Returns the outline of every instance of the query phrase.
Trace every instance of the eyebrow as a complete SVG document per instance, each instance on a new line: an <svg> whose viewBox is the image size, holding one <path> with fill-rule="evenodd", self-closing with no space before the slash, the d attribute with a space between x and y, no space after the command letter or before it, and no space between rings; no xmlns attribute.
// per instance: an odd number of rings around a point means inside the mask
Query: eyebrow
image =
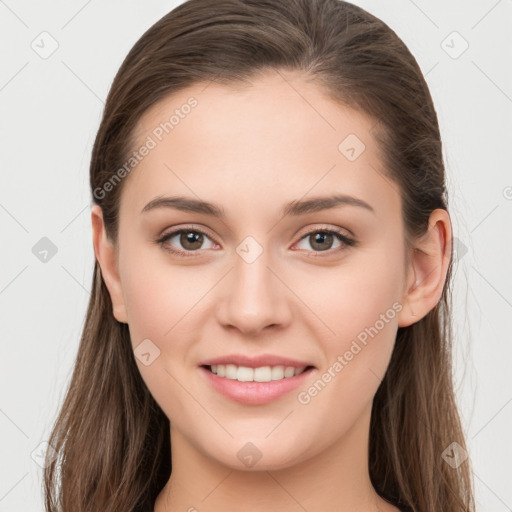
<svg viewBox="0 0 512 512"><path fill-rule="evenodd" d="M286 204L282 210L282 216L298 216L334 208L338 206L347 205L359 207L363 208L371 212L375 213L373 207L366 202L356 197L340 194L337 194L329 196L323 197L318 197L306 200L297 200ZM224 209L218 205L205 201L181 196L167 197L159 196L152 200L142 209L141 213L161 208L170 208L182 211L204 214L216 217L222 219L226 217Z"/></svg>

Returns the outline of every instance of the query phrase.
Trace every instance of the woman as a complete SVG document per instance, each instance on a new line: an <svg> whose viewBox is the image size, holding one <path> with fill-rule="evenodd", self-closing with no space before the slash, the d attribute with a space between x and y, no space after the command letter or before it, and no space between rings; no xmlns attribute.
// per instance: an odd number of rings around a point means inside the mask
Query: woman
<svg viewBox="0 0 512 512"><path fill-rule="evenodd" d="M389 27L359 7L336 0L221 0L187 0L151 27L133 47L114 79L94 146L90 170L93 240L96 258L91 299L69 390L49 441L59 455L44 473L47 511L303 510L448 512L474 510L469 465L453 389L450 354L451 339L449 302L452 248L439 126L430 93L414 57Z"/></svg>

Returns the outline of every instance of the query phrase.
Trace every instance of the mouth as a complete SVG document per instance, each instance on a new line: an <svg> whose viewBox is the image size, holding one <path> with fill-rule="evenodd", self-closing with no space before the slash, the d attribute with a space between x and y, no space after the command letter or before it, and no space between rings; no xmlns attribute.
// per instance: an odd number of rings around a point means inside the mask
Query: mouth
<svg viewBox="0 0 512 512"><path fill-rule="evenodd" d="M246 366L241 366L233 364L216 364L212 365L202 365L202 367L215 375L226 379L235 380L239 382L268 382L284 380L298 376L314 367L310 365L297 367L280 365L270 366L262 366L254 368Z"/></svg>
<svg viewBox="0 0 512 512"><path fill-rule="evenodd" d="M199 370L206 382L213 390L227 398L246 405L263 405L282 397L285 397L300 386L305 387L307 382L316 371L316 367L310 365L294 366L287 366L281 365L252 367L218 363L209 365L200 365Z"/></svg>

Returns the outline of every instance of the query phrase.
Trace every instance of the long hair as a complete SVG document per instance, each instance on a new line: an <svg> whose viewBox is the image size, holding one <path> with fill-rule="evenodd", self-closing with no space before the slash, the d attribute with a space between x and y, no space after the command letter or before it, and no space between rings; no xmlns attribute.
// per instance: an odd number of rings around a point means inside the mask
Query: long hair
<svg viewBox="0 0 512 512"><path fill-rule="evenodd" d="M90 184L93 201L101 207L108 236L116 243L122 181L106 193L104 186L133 152L134 128L147 109L162 99L192 85L213 81L227 85L247 80L266 70L298 71L320 85L330 99L370 115L375 121L374 131L388 178L400 191L407 241L426 232L430 213L437 208L448 209L442 149L437 116L429 90L417 62L400 38L383 22L354 4L338 0L189 0L175 8L146 31L127 55L112 83L93 148L90 169ZM127 325L115 321L110 297L96 260L91 295L77 357L65 399L48 440L58 456L48 463L43 476L46 512L152 511L155 499L168 480L172 471L168 420L142 380L135 361ZM453 443L466 447L455 397L452 374L450 293L452 281L450 264L441 299L435 308L416 323L398 330L394 350L387 371L373 399L369 441L369 468L371 481L379 495L395 503L409 506L415 512L468 512L474 510L469 460L454 468L443 459L443 452Z"/></svg>

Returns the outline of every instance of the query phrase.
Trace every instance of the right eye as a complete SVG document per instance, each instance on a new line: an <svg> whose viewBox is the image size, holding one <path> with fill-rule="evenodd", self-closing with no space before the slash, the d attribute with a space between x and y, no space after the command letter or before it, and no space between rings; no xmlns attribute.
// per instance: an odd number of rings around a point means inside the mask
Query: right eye
<svg viewBox="0 0 512 512"><path fill-rule="evenodd" d="M165 234L156 241L166 250L174 254L186 257L195 256L198 254L192 254L200 251L205 240L206 239L211 240L209 236L202 230L195 228L181 228ZM177 240L173 243L179 243L182 248L178 248L172 243L175 238Z"/></svg>

